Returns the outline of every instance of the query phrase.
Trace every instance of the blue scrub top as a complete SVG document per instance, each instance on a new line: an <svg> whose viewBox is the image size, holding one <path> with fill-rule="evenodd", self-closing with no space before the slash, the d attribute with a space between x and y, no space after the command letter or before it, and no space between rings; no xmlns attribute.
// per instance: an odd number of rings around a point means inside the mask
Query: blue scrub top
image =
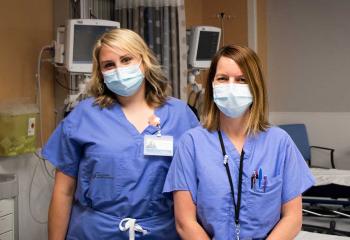
<svg viewBox="0 0 350 240"><path fill-rule="evenodd" d="M141 133L128 121L118 103L109 108L101 108L93 104L95 99L90 98L81 102L59 125L54 132L43 150L43 156L51 162L54 166L65 174L76 178L77 184L67 236L67 239L128 239L128 232L121 232L118 227L120 220L127 217L136 219L138 224L150 233L144 236L137 232L136 239L178 239L175 228L172 208L173 204L171 196L161 193L172 157L156 156L145 156L143 152L144 135L156 135L158 128L150 125ZM170 135L174 137L174 149L181 135L187 130L198 125L198 120L186 104L174 98L169 98L164 105L155 110L155 115L160 118L162 135Z"/></svg>
<svg viewBox="0 0 350 240"><path fill-rule="evenodd" d="M248 136L244 145L242 196L240 214L240 236L242 240L264 238L280 219L282 205L298 196L314 184L314 180L303 157L287 133L276 127L272 127L263 132L261 132L254 136ZM218 240L231 240L235 235L234 210L228 177L223 162L223 156L217 131L211 132L200 126L189 131L181 138L167 177L163 191L168 192L179 190L189 191L196 206L199 221L209 236ZM222 131L224 143L229 160L229 165L234 186L235 202L237 202L238 179L240 155L228 137ZM263 180L259 188L258 182L251 190L251 180L252 172L261 169L263 175L268 176L264 192Z"/></svg>

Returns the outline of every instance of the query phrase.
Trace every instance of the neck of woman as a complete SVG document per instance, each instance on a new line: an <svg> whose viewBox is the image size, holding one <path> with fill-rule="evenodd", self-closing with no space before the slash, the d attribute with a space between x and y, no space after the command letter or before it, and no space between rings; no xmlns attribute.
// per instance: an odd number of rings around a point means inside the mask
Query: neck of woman
<svg viewBox="0 0 350 240"><path fill-rule="evenodd" d="M225 134L229 137L231 141L235 142L237 141L241 142L245 140L246 134L246 126L248 121L249 115L249 110L248 110L241 116L237 118L231 118L220 112L220 129L225 132Z"/></svg>
<svg viewBox="0 0 350 240"><path fill-rule="evenodd" d="M136 128L139 133L142 133L149 124L149 120L154 114L154 107L148 105L146 100L145 97L145 83L143 83L140 88L134 95L127 97L118 96L118 99L120 103L125 116L130 123Z"/></svg>

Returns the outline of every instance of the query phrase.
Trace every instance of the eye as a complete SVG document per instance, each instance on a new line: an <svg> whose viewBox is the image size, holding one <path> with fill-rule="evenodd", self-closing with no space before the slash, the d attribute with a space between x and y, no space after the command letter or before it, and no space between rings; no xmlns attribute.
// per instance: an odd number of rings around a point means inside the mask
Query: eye
<svg viewBox="0 0 350 240"><path fill-rule="evenodd" d="M237 78L235 79L237 83L244 84L248 83L247 82L245 78L246 77L240 76L239 77L235 77Z"/></svg>
<svg viewBox="0 0 350 240"><path fill-rule="evenodd" d="M224 76L220 75L216 77L215 80L219 82L223 82L228 81L229 78L226 76Z"/></svg>
<svg viewBox="0 0 350 240"><path fill-rule="evenodd" d="M102 70L109 70L115 68L115 63L113 62L107 62L103 64L102 65Z"/></svg>
<svg viewBox="0 0 350 240"><path fill-rule="evenodd" d="M129 64L133 59L132 57L126 56L127 57L123 57L121 60L121 63L125 64Z"/></svg>

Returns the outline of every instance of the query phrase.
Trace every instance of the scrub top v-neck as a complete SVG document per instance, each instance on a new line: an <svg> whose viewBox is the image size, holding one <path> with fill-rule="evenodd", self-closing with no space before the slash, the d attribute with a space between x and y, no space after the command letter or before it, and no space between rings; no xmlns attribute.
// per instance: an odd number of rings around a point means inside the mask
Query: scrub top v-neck
<svg viewBox="0 0 350 240"><path fill-rule="evenodd" d="M120 105L114 105L115 111L121 124L123 124L133 136L137 137L141 135L143 136L147 134L154 134L159 129L155 126L151 125L146 126L140 133L137 129L127 118L125 114ZM166 109L162 108L156 108L154 111L153 115L158 116L162 114L162 115L166 115L169 113L165 113ZM147 119L150 117L150 116L146 117L144 118Z"/></svg>
<svg viewBox="0 0 350 240"><path fill-rule="evenodd" d="M60 124L50 138L43 151L43 156L51 162L54 166L65 174L76 178L77 184L72 212L67 235L67 239L121 239L127 237L127 233L119 231L118 225L122 218L129 217L137 219L150 232L145 239L154 239L164 236L167 232L177 240L172 213L172 199L167 195L162 193L162 188L172 157L166 156L145 156L143 150L144 135L155 135L159 129L154 126L147 126L141 133L128 121L119 104L113 106L109 108L101 108L93 104L95 99L91 98L81 102ZM176 150L178 140L185 131L198 125L198 121L192 111L181 101L170 97L164 105L156 109L155 113L160 119L162 134L173 136Z"/></svg>
<svg viewBox="0 0 350 240"><path fill-rule="evenodd" d="M282 205L298 196L314 184L314 180L304 159L287 133L276 127L271 127L265 131L247 137L243 147L244 155L242 159L243 166L241 199L239 220L241 240L264 239L280 219ZM182 190L190 192L193 201L196 206L198 221L211 238L217 240L229 240L236 239L235 210L233 203L232 194L224 163L222 150L217 131L211 132L200 126L188 131L180 140L168 173L163 192L170 192ZM226 134L222 131L222 137L228 160L234 190L234 199L237 203L237 195L240 160L240 155ZM267 180L260 186L257 182L252 189L252 173L260 169Z"/></svg>

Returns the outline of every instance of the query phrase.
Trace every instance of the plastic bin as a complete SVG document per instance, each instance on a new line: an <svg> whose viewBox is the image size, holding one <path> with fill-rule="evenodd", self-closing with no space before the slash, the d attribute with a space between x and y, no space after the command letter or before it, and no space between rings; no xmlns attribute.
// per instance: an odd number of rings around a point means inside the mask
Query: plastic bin
<svg viewBox="0 0 350 240"><path fill-rule="evenodd" d="M36 152L36 125L38 118L38 107L34 104L18 104L12 105L0 106L0 156L13 156L25 153L32 152Z"/></svg>

